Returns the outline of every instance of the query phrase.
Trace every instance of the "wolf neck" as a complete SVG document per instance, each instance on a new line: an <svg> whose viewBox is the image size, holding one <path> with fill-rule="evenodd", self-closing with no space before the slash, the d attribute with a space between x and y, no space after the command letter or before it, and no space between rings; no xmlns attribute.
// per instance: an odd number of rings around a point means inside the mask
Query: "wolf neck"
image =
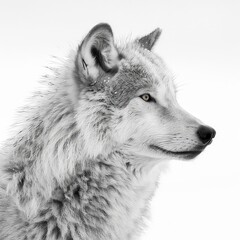
<svg viewBox="0 0 240 240"><path fill-rule="evenodd" d="M126 156L118 152L114 152L107 157L99 156L95 159L89 160L85 165L83 170L81 165L76 165L76 173L72 178L65 182L65 186L57 189L53 194L51 201L49 201L50 208L54 209L55 217L62 220L62 216L68 216L69 219L65 219L70 229L75 229L71 226L75 226L77 232L81 232L81 234L88 236L86 239L132 239L132 235L139 231L144 223L144 219L148 203L154 192L159 172L157 168L152 168L148 176L142 175L142 179L139 178L142 173L137 171L133 174L131 165L123 165ZM74 235L73 230L69 234ZM41 220L45 220L45 215ZM64 205L69 208L63 207ZM66 214L64 211L68 211Z"/></svg>

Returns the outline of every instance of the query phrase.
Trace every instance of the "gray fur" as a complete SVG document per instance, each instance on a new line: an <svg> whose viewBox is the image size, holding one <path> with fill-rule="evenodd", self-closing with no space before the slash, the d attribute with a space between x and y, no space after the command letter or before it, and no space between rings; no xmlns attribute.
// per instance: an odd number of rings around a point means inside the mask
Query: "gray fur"
<svg viewBox="0 0 240 240"><path fill-rule="evenodd" d="M147 89L155 93L157 89L163 87L169 95L165 102L169 104L171 99L175 102L171 88L171 76L160 58L142 47L137 41L132 42L118 48L114 45L112 31L109 25L104 24L92 29L79 50L70 53L68 59L45 80L45 90L36 93L27 107L23 108L19 115L19 122L14 133L5 144L2 150L1 161L4 165L0 188L0 240L7 240L108 240L134 240L144 225L148 204L155 190L163 159L169 157L163 153L156 153L147 147L154 144L156 132L166 127L176 132L166 135L159 133L163 138L162 142L166 144L170 143L169 136L176 145L171 145L172 152L180 146L179 140L184 143L184 147L189 149L200 143L193 136L193 131L198 122L179 110L174 111L176 104L169 106L173 119L167 126L167 116L161 117L163 106L147 105L137 95L140 90ZM88 40L95 43L95 37L99 38L97 44L101 47L103 56L107 47L108 67L118 66L117 71L107 71L101 64L97 65L93 56L89 52ZM159 30L150 34L149 47L151 48L159 36ZM187 119L180 128L190 131L181 135L180 130L175 125L183 116ZM146 109L154 111L153 120L144 122ZM80 60L84 55L89 63L84 68ZM85 84L89 77L94 80L94 84ZM183 128L189 121L192 128ZM162 127L154 127L155 122ZM147 155L142 155L141 151L146 151ZM164 100L164 95L159 96Z"/></svg>
<svg viewBox="0 0 240 240"><path fill-rule="evenodd" d="M147 88L151 88L153 80L152 82L151 76L146 73L143 69L141 65L132 65L128 66L123 66L120 73L116 76L115 80L112 82L109 97L111 99L115 106L122 108L127 105L129 101L133 98L134 98L136 92L140 89ZM131 81L128 80L131 79Z"/></svg>

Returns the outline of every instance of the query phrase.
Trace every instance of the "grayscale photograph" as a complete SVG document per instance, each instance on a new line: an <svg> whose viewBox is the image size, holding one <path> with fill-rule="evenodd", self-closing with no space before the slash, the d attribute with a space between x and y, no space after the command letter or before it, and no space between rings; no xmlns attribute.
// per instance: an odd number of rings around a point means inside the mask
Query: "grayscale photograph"
<svg viewBox="0 0 240 240"><path fill-rule="evenodd" d="M238 150L240 131L239 123L240 83L240 1L234 0L192 0L159 0L125 0L121 1L51 0L34 1L0 0L0 107L1 111L0 124L0 240L216 240L240 240L240 159Z"/></svg>

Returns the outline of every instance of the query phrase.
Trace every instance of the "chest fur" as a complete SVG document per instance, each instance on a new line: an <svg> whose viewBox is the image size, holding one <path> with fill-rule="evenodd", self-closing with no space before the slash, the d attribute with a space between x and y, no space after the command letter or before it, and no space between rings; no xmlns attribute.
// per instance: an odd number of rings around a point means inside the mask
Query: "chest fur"
<svg viewBox="0 0 240 240"><path fill-rule="evenodd" d="M76 175L65 187L56 189L53 195L53 197L39 213L37 217L34 219L34 223L29 226L29 232L35 233L36 232L44 234L48 236L46 239L69 239L98 240L102 239L123 240L128 240L132 239L140 229L143 223L149 201L155 189L159 171L155 169L148 173L141 173L136 171L134 175L130 169L123 168L119 166L117 167L104 162L98 162L94 167L81 173Z"/></svg>

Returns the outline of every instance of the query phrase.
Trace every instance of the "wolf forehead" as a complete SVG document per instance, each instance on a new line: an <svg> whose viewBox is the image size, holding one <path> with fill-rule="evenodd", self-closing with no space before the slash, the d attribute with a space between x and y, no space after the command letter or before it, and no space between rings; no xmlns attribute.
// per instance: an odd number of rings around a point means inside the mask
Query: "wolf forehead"
<svg viewBox="0 0 240 240"><path fill-rule="evenodd" d="M155 91L159 87L166 86L171 78L170 74L161 58L157 56L153 53L145 49L139 48L137 45L136 47L132 46L133 49L124 51L124 58L117 74L110 81L109 88L107 88L107 94L113 104L118 107L122 108L128 104L131 99L133 99L140 90L151 91Z"/></svg>

